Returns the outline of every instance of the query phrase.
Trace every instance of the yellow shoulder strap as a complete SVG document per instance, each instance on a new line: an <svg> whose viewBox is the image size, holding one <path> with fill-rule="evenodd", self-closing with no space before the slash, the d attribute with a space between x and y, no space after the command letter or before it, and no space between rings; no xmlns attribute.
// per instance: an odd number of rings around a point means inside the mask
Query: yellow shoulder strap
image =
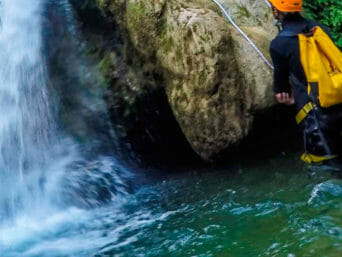
<svg viewBox="0 0 342 257"><path fill-rule="evenodd" d="M311 102L308 103L300 110L296 116L296 120L297 124L300 124L306 117L311 111L315 106L315 104Z"/></svg>
<svg viewBox="0 0 342 257"><path fill-rule="evenodd" d="M317 156L312 154L306 153L304 153L301 158L302 161L309 164L314 163L321 163L327 160L329 160L333 159L337 157L336 155L326 156Z"/></svg>

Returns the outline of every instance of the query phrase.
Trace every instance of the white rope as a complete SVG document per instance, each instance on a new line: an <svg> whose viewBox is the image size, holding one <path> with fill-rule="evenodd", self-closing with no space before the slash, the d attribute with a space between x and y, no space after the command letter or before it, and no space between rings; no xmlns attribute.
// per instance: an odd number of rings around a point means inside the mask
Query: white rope
<svg viewBox="0 0 342 257"><path fill-rule="evenodd" d="M265 3L271 8L272 7L271 3L267 0L264 0Z"/></svg>
<svg viewBox="0 0 342 257"><path fill-rule="evenodd" d="M266 64L273 70L274 70L274 67L264 55L260 50L254 43L247 35L246 33L241 30L241 29L234 21L228 13L227 11L219 0L212 0L221 10L227 19L234 27L247 41L256 51ZM269 2L266 0L264 1L267 2L269 6Z"/></svg>

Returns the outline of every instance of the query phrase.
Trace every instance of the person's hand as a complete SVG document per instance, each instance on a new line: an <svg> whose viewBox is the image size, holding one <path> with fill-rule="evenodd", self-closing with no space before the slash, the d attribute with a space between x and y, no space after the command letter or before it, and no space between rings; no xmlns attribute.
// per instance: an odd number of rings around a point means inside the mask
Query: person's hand
<svg viewBox="0 0 342 257"><path fill-rule="evenodd" d="M278 103L284 104L287 105L293 105L295 103L293 95L292 95L288 93L282 92L283 93L279 93L275 95L275 97Z"/></svg>

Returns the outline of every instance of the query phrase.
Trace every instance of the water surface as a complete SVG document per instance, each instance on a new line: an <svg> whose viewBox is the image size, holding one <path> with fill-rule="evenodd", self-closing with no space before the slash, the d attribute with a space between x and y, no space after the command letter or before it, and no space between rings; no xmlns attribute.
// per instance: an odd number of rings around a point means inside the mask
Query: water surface
<svg viewBox="0 0 342 257"><path fill-rule="evenodd" d="M21 256L50 257L75 256L79 257L122 256L297 256L340 256L342 252L342 183L327 172L317 169L309 169L301 165L297 156L283 156L270 160L251 164L245 163L242 167L224 168L213 170L190 170L177 175L171 175L152 180L133 194L120 198L104 207L90 210L83 210L74 208L40 219L32 220L22 216L13 227L0 229L0 247L3 257Z"/></svg>

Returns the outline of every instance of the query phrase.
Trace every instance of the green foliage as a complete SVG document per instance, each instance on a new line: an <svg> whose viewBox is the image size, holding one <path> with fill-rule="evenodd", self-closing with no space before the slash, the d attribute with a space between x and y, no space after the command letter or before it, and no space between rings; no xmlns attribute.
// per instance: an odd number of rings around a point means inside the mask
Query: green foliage
<svg viewBox="0 0 342 257"><path fill-rule="evenodd" d="M304 0L304 5L306 16L311 19L318 21L327 26L331 29L332 35L334 39L338 46L342 47L342 0Z"/></svg>

